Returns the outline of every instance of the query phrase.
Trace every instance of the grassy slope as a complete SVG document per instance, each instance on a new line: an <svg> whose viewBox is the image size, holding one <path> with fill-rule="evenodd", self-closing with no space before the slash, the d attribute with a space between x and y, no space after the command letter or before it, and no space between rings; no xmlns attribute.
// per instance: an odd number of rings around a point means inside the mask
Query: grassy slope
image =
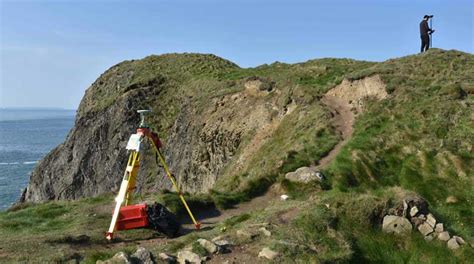
<svg viewBox="0 0 474 264"><path fill-rule="evenodd" d="M275 81L278 87L299 104L307 106L308 119L297 123L295 117L285 120L275 135L251 161L254 169L237 175L229 174L225 181L219 182L213 196L215 202L221 205L241 201L259 193L266 186L275 181L280 182L296 200L286 204L278 204L262 212L251 212L248 216L221 225L229 225L229 230L255 222L271 220L280 212L292 207L301 208L301 213L288 225L283 225L275 231L275 237L311 246L311 249L286 246L261 238L255 243L263 245L270 245L284 252L284 258L291 259L345 262L413 262L448 263L466 261L474 257L472 249L466 248L454 254L439 242L426 243L416 232L409 238L399 238L382 234L379 225L370 218L376 208L385 207L397 199L393 186L398 186L418 193L427 199L436 216L448 226L451 232L471 240L474 235L472 202L474 197L473 170L473 112L474 60L472 55L453 51L433 50L425 54L406 57L381 63L358 62L350 60L323 59L292 65L277 63L250 69L241 69L229 63L218 61L216 66L211 56L211 63L201 62L177 75L175 71L190 62L185 59L170 73L163 73L167 80L164 92L171 88L196 96L197 105L206 95L198 89L204 89L211 94L219 95L239 90L238 81L249 76L268 77ZM122 248L107 249L103 247L102 232L107 227L110 214L99 209L112 200L110 196L71 202L56 202L33 206L13 212L0 213L0 235L6 244L1 250L16 254L7 256L17 260L48 259L64 260L73 257L73 252L79 252L84 259L92 262L97 258L105 258ZM333 189L321 192L319 186L296 186L281 180L284 173L300 166L313 163L338 140L324 121L320 127L306 126L314 118L325 119L324 110L318 101L319 97L345 77L356 79L379 73L387 83L390 98L381 102L367 102L368 111L357 119L352 139L326 170ZM126 63L125 73L131 69L143 71L134 77L136 82L147 82L156 79L156 71L165 69L163 65L172 68L175 57L160 56ZM168 103L169 109L162 112L164 119L157 118L154 125L164 130L171 125L180 93L171 93ZM92 248L71 248L69 235L73 236L85 234L91 237ZM197 235L193 234L179 239L164 248L158 246L152 249L157 251L176 249L195 239ZM127 238L149 238L149 232L138 230L127 232ZM270 164L283 160L282 165L261 169L263 160ZM216 235L218 228L198 234L203 237ZM171 194L165 194L168 204L178 208ZM448 195L454 195L459 202L452 204L445 203ZM285 144L302 146L287 153ZM92 111L99 111L104 105L91 105ZM155 66L149 66L157 60L165 60ZM134 245L122 246L127 250L132 250ZM301 134L294 136L295 126Z"/></svg>
<svg viewBox="0 0 474 264"><path fill-rule="evenodd" d="M380 73L389 85L388 89L392 91L392 99L369 105L369 111L356 121L353 137L329 169L327 174L334 175L333 184L342 190L352 188L362 191L396 185L418 193L428 200L435 212L439 214L442 220L467 237L474 237L474 227L466 224L474 222L474 213L471 206L474 199L474 156L472 147L474 143L473 111L472 106L474 102L471 88L474 84L474 60L472 55L451 51L435 50L427 54L411 56L389 61L372 67L367 74ZM451 195L455 196L459 202L453 205L446 204L446 198ZM470 95L465 91L471 91Z"/></svg>

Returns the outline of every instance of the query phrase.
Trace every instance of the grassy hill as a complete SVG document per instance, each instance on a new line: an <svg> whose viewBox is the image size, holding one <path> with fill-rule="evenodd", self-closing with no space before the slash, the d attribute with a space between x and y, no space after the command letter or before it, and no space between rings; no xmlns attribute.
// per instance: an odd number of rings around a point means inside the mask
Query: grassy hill
<svg viewBox="0 0 474 264"><path fill-rule="evenodd" d="M163 239L146 230L127 231L120 235L121 242L110 245L104 241L103 234L110 220L112 193L71 201L56 201L39 204L27 203L0 214L0 260L5 262L20 261L65 261L73 259L93 263L98 259L106 259L118 251L133 251L137 244L143 244L156 255L161 252L173 253L201 237L210 238L220 235L228 236L245 249L235 251L238 257L257 256L260 247L268 246L281 252L279 262L370 263L460 263L474 259L474 250L468 245L452 252L440 241L426 242L418 232L402 237L381 233L381 217L408 195L419 195L426 200L432 213L454 234L460 235L470 244L474 244L474 210L472 206L474 195L474 110L474 54L434 49L426 53L394 59L379 63L339 59L319 59L296 64L276 63L243 69L232 63L211 55L185 54L171 54L120 63L104 73L88 91L81 105L78 118L102 114L132 93L141 94L141 101L133 106L151 106L160 111L150 120L165 142L177 142L176 125L186 110L192 113L185 116L192 126L220 123L227 132L223 137L238 140L238 148L226 147L233 154L220 165L219 175L208 191L187 195L196 211L216 206L225 215L224 209L266 193L287 193L291 199L283 202L277 196L269 196L268 204L226 219L200 232L194 232L173 240ZM335 159L322 169L328 179L322 183L297 184L285 180L285 174L303 166L316 165L342 138L333 123L331 111L321 100L328 91L343 82L361 80L371 76L381 76L388 96L382 100L364 98L356 116L352 134ZM178 213L183 212L173 192L156 193L154 167L147 167L143 175L148 175L141 198L145 200L159 200ZM258 223L269 223L272 237L259 236L247 240L235 235L235 230L248 229ZM253 117L261 105L269 105L279 110L273 115L262 110L264 114L254 116L266 129L260 130L256 126L241 130L242 116ZM258 80L267 91L257 91L265 96L245 94L253 80ZM226 104L215 114L209 110L220 103ZM221 123L220 118L236 115L235 119ZM232 131L242 131L244 136L235 137ZM192 178L181 184L193 184ZM179 159L171 162L179 167ZM228 141L224 140L220 144L228 146Z"/></svg>

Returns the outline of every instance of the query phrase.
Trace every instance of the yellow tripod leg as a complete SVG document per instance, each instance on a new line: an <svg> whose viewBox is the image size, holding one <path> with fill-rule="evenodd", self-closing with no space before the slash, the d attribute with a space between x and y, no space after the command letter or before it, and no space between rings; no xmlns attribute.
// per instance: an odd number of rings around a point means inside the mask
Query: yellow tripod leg
<svg viewBox="0 0 474 264"><path fill-rule="evenodd" d="M129 205L130 201L132 197L132 193L136 186L136 180L140 164L140 160L138 152L137 153L136 151L137 155L135 162L132 166L132 170L129 175L128 180L128 186L126 194L125 201L124 205Z"/></svg>
<svg viewBox="0 0 474 264"><path fill-rule="evenodd" d="M128 162L118 194L115 199L116 204L109 229L106 235L106 239L110 240L113 238L113 234L119 214L120 208L126 197L129 189L130 176L134 170L136 162L138 161L138 157L139 155L137 151L132 151L129 156Z"/></svg>
<svg viewBox="0 0 474 264"><path fill-rule="evenodd" d="M154 149L155 152L158 156L169 179L170 179L173 185L179 196L181 201L186 209L188 213L196 228L196 229L200 229L200 223L196 221L196 220L189 207L183 195L180 190L178 185L174 177L171 173L168 166L167 165L163 155L157 147L152 140L150 140Z"/></svg>

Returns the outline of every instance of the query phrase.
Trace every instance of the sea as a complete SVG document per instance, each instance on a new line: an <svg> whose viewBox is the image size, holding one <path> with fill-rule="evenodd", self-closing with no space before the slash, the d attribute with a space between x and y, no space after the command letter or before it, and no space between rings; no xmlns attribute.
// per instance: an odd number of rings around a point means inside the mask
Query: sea
<svg viewBox="0 0 474 264"><path fill-rule="evenodd" d="M7 209L20 198L21 190L27 186L29 180L30 174L39 161L49 152L58 145L64 141L68 133L73 126L76 110L52 109L18 108L0 108L0 212Z"/></svg>

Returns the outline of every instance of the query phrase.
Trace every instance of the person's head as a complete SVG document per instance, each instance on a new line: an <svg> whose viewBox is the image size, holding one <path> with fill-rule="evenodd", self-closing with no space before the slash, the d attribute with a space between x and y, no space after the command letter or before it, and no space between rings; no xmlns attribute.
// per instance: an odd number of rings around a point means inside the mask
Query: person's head
<svg viewBox="0 0 474 264"><path fill-rule="evenodd" d="M434 16L431 15L426 15L422 18L427 21Z"/></svg>

